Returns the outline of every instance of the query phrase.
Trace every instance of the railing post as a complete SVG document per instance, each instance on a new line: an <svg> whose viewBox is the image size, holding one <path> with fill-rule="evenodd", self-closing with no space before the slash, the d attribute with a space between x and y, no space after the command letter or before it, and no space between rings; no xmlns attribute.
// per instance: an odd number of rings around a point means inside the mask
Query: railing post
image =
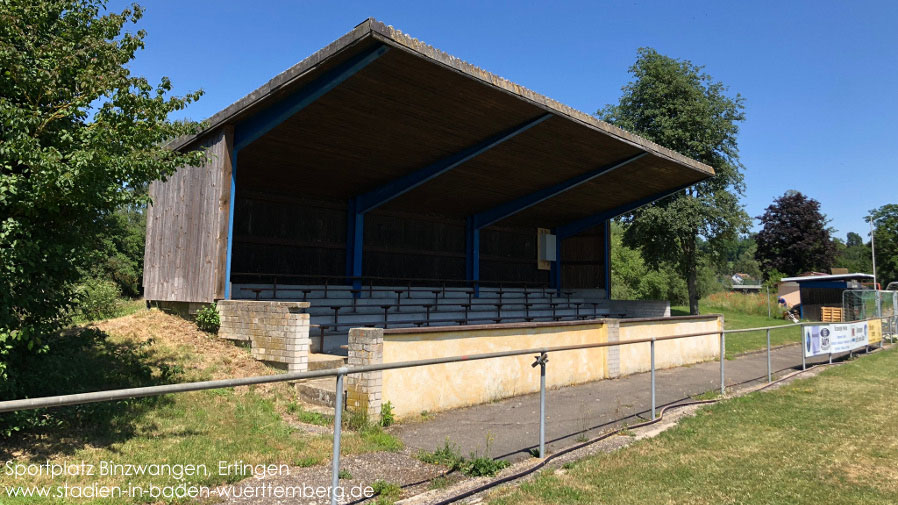
<svg viewBox="0 0 898 505"><path fill-rule="evenodd" d="M802 364L802 370L806 370L806 359L805 348L806 344L805 339L805 335L803 330L804 326L799 326L800 336L800 348Z"/></svg>
<svg viewBox="0 0 898 505"><path fill-rule="evenodd" d="M545 404L546 394L546 374L547 354L543 351L540 355L535 357L535 362L531 365L535 368L538 364L540 368L540 390L539 409L540 413L539 426L539 458L545 458L545 432L546 410Z"/></svg>
<svg viewBox="0 0 898 505"><path fill-rule="evenodd" d="M771 341L770 334L771 330L768 328L766 331L767 353L767 371L768 383L772 383L772 377L771 354Z"/></svg>
<svg viewBox="0 0 898 505"><path fill-rule="evenodd" d="M723 316L721 316L720 348L720 392L722 396L725 395L725 320Z"/></svg>
<svg viewBox="0 0 898 505"><path fill-rule="evenodd" d="M655 364L655 338L653 337L650 343L650 358L651 380L651 419L653 422L656 418L656 387Z"/></svg>
<svg viewBox="0 0 898 505"><path fill-rule="evenodd" d="M332 474L331 501L332 505L338 505L337 490L339 484L340 452L343 403L343 384L344 374L342 371L338 371L336 379L336 384L335 393L336 395L335 402L334 432L333 449Z"/></svg>

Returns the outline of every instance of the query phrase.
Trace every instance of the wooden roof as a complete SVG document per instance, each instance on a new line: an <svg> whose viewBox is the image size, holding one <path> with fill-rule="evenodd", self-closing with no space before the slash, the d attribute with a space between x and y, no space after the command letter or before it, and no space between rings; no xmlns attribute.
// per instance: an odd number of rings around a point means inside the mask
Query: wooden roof
<svg viewBox="0 0 898 505"><path fill-rule="evenodd" d="M382 43L391 50L240 151L238 158L238 187L296 193L316 197L345 200L371 190L548 112L553 117L386 204L384 209L407 210L462 217L491 208L641 152L648 154L636 161L509 217L506 223L553 227L714 176L714 169L452 57L371 18L336 41L281 74L208 120L210 131L227 124L236 124L273 104L343 62ZM175 141L174 148L188 148L204 134Z"/></svg>

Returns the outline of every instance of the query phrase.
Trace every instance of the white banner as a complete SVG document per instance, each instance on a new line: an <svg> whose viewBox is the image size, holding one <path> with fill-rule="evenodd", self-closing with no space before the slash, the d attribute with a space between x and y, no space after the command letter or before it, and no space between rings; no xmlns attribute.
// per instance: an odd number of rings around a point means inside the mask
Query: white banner
<svg viewBox="0 0 898 505"><path fill-rule="evenodd" d="M860 322L856 323L839 323L809 326L804 327L804 340L803 344L805 356L807 357L848 352L869 345L869 331L867 322Z"/></svg>

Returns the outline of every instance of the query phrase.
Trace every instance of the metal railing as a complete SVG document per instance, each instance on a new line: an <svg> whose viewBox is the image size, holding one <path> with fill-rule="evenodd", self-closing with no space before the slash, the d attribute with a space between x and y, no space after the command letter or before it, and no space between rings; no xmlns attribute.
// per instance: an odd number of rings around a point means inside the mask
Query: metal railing
<svg viewBox="0 0 898 505"><path fill-rule="evenodd" d="M312 282L323 287L326 298L329 289L348 287L355 297L365 292L389 291L398 286L403 286L410 296L413 291L425 291L433 289L433 286L438 286L444 291L448 289L468 289L476 296L481 288L494 288L499 290L506 288L539 290L544 293L548 291L562 292L552 287L547 281L506 281L413 277L355 276L315 274L280 274L240 272L231 274L233 284L235 278L245 284L255 284L254 280L268 279L272 283L272 288L250 288L249 291L254 292L257 299L262 298L261 294L266 291L272 291L270 299L278 299L278 293L294 293L307 291L307 289L286 287L295 284L285 284L281 281L292 282Z"/></svg>
<svg viewBox="0 0 898 505"><path fill-rule="evenodd" d="M712 335L720 335L720 393L725 396L726 388L725 362L726 358L726 335L766 330L767 376L768 383L772 382L771 355L772 350L770 336L771 331L825 324L818 321L742 329L707 331L613 342L535 348L459 356L446 357L302 372L289 372L281 374L174 384L5 401L0 403L0 413L103 402L187 392L327 377L336 377L332 472L331 503L336 505L338 498L336 491L339 485L342 420L344 397L344 378L348 375L369 372L380 371L535 354L534 368L538 366L540 370L539 430L538 453L540 458L545 458L546 390L546 371L549 353L650 343L650 358L651 420L656 418L655 342ZM887 336L892 343L898 334L898 316L865 319L851 322L878 320L883 321L882 347ZM803 370L807 366L803 343L800 347ZM719 316L723 326L723 316ZM832 363L832 353L828 358Z"/></svg>

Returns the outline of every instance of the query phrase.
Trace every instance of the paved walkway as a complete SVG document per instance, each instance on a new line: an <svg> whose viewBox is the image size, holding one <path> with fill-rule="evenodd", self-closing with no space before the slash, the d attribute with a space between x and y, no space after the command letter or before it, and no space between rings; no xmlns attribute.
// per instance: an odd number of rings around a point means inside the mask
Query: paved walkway
<svg viewBox="0 0 898 505"><path fill-rule="evenodd" d="M458 446L463 456L473 452L484 454L489 440L489 456L515 461L529 457L529 450L538 444L539 394L531 394L437 414L429 421L402 423L393 432L413 449L432 450L443 445L447 439ZM549 453L593 437L627 421L634 424L636 416L648 417L650 405L650 373L641 373L617 379L600 381L548 391L546 438ZM658 407L683 401L695 395L719 389L719 361L656 371L656 399ZM757 381L766 381L766 351L744 355L725 362L727 386ZM801 368L800 348L796 344L772 350L771 359L775 377ZM808 360L808 364L827 361L823 358ZM551 355L546 374L552 374Z"/></svg>

